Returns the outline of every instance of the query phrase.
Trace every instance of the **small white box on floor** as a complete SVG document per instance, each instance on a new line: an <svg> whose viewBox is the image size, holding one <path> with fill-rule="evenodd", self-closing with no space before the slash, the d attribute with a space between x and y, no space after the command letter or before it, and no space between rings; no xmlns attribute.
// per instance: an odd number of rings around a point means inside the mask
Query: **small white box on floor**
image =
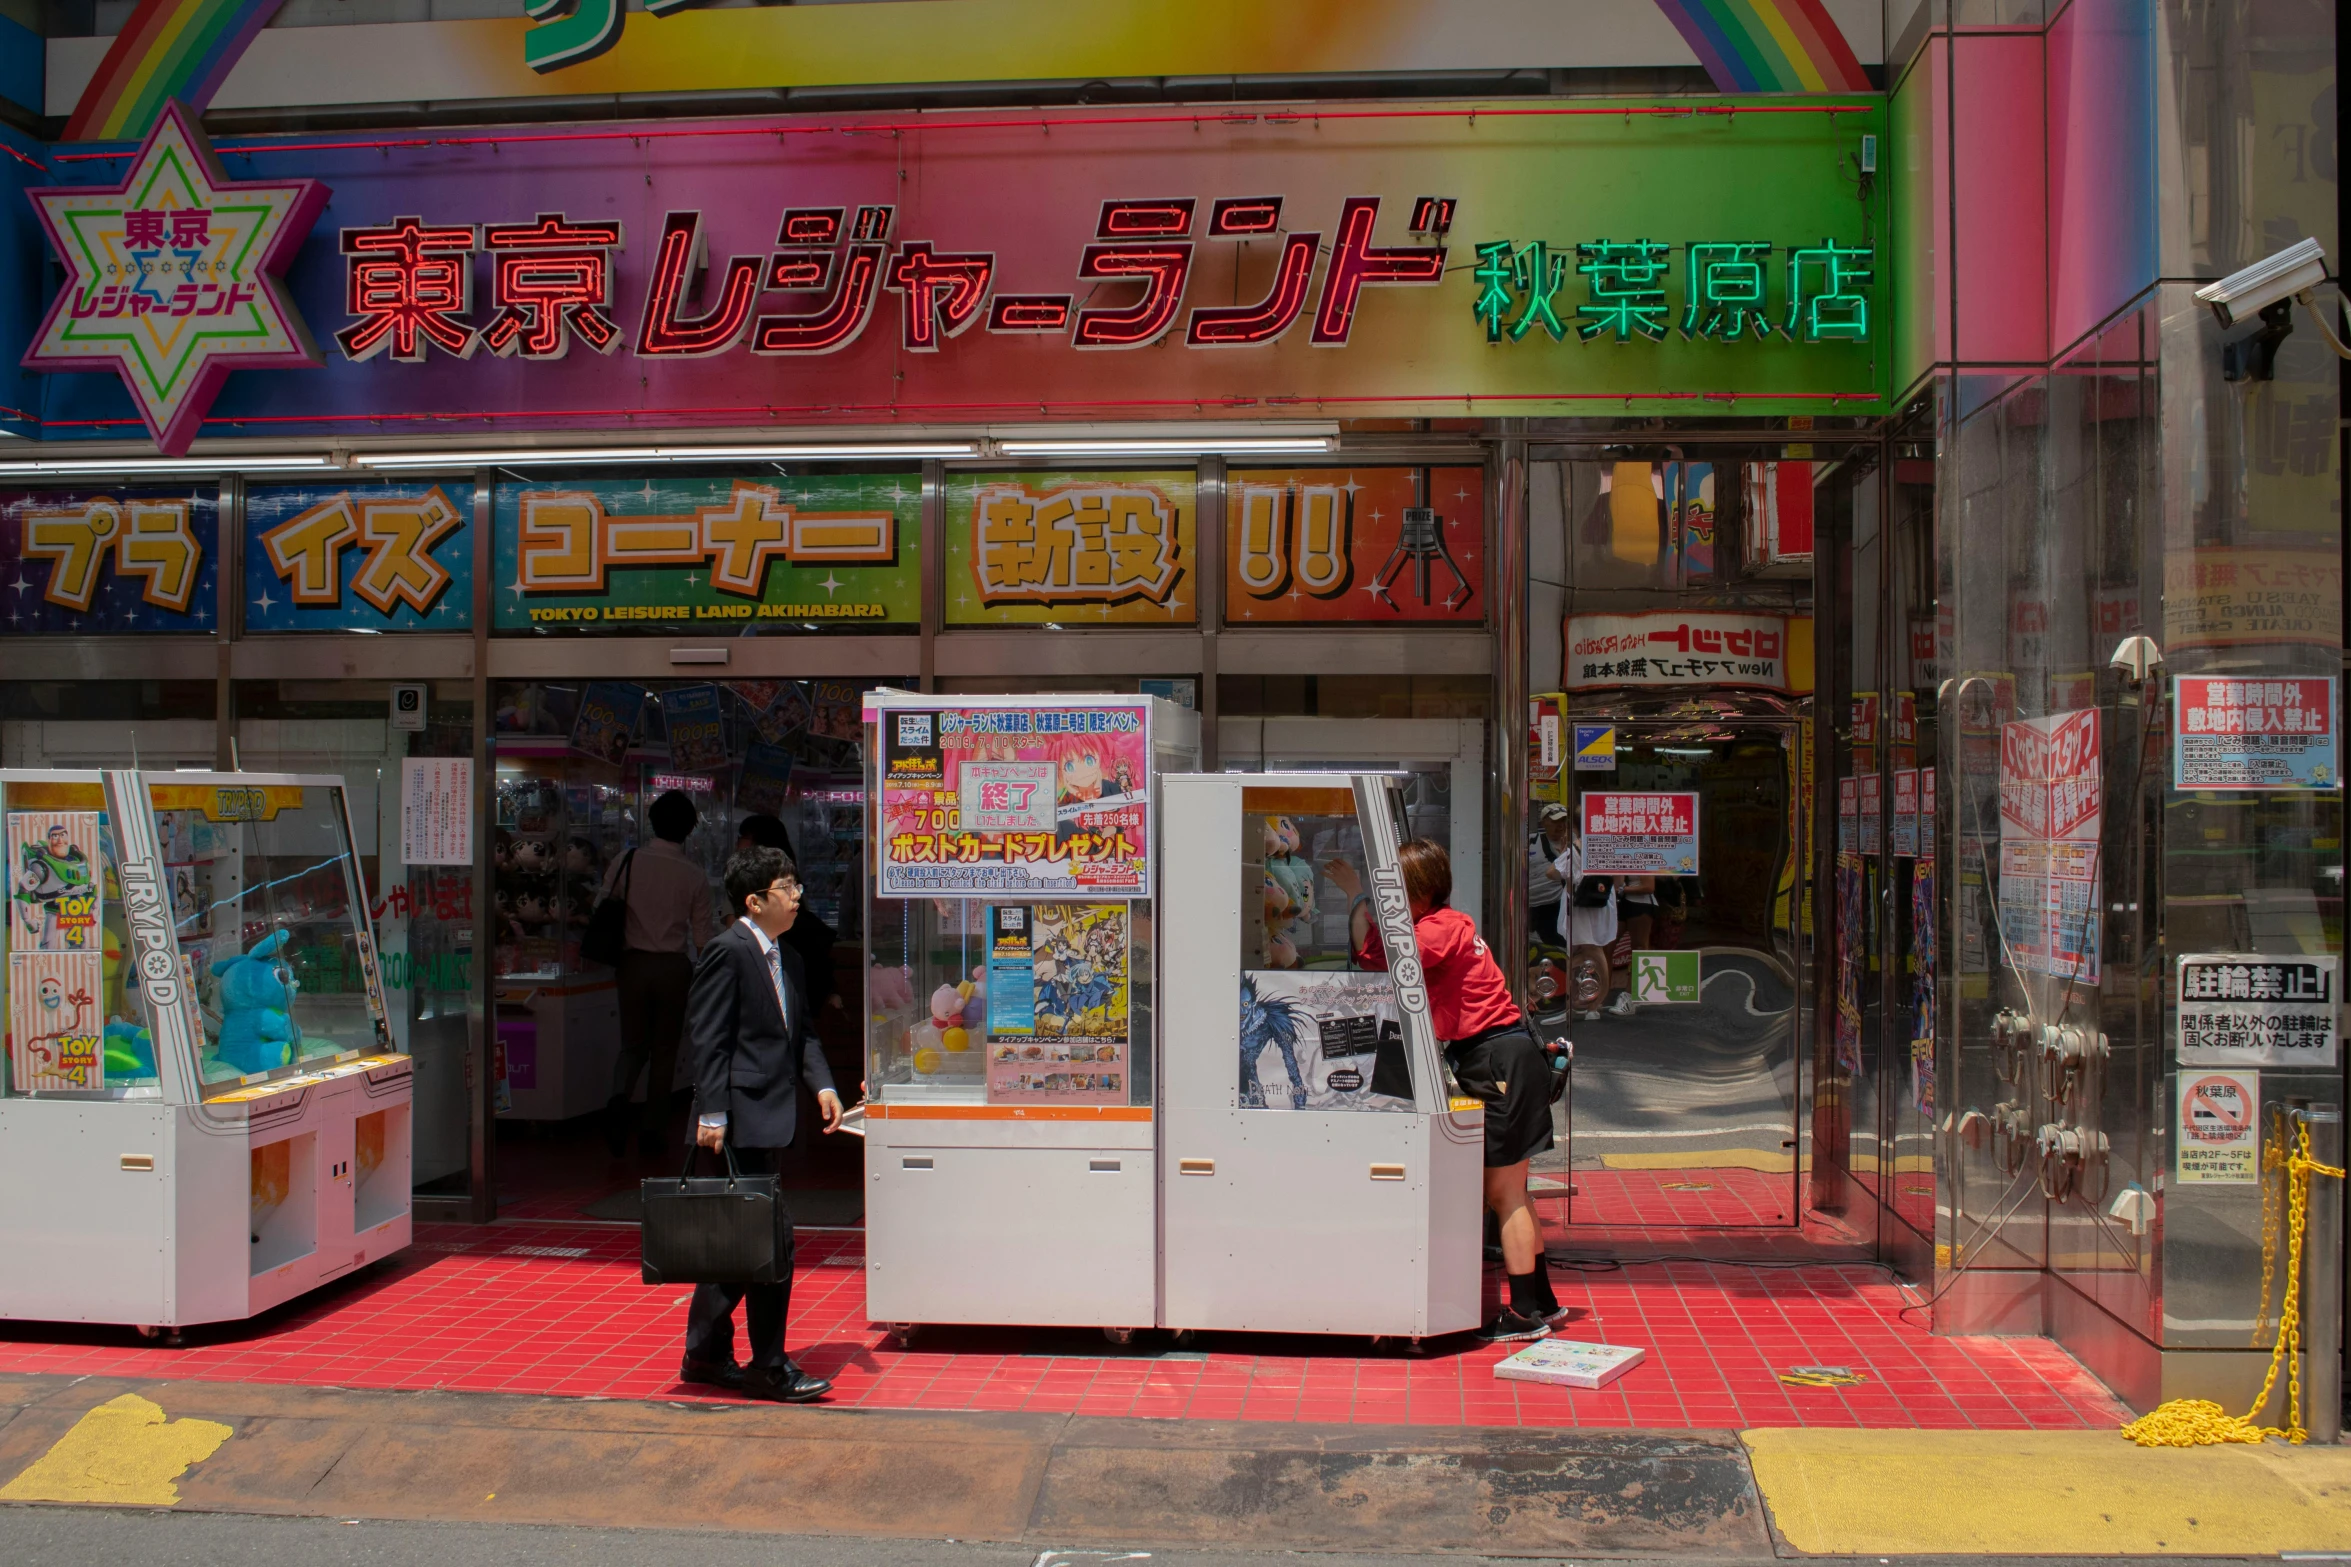
<svg viewBox="0 0 2351 1567"><path fill-rule="evenodd" d="M1645 1350L1553 1338L1536 1341L1494 1365L1496 1378L1540 1382L1584 1389L1599 1389L1637 1365L1645 1357Z"/></svg>

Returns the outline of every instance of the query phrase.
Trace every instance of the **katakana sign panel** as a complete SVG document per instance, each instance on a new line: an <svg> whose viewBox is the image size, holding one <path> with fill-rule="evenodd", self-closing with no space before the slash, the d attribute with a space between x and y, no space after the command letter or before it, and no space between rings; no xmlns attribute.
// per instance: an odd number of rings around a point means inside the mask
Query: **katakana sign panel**
<svg viewBox="0 0 2351 1567"><path fill-rule="evenodd" d="M17 492L0 497L0 628L11 634L210 634L215 630L217 489L208 483L197 489L146 488Z"/></svg>
<svg viewBox="0 0 2351 1567"><path fill-rule="evenodd" d="M2324 954L2207 954L2187 954L2178 959L2176 997L2180 1065L2201 1066L2333 1069L2337 1063L2339 1031L2338 957Z"/></svg>
<svg viewBox="0 0 2351 1567"><path fill-rule="evenodd" d="M1790 691L1788 620L1781 616L1707 612L1659 612L1628 615L1574 615L1567 620L1564 686L1570 690L1616 687L1689 687L1744 686L1776 691Z"/></svg>
<svg viewBox="0 0 2351 1567"><path fill-rule="evenodd" d="M554 485L502 482L495 493L495 628L509 632L648 633L668 629L730 635L880 627L916 623L920 612L920 479L912 473L738 477L670 472L657 477L592 479Z"/></svg>
<svg viewBox="0 0 2351 1567"><path fill-rule="evenodd" d="M1294 623L1482 623L1485 617L1483 472L1478 468L1236 469L1228 474L1225 534L1225 623L1236 626Z"/></svg>
<svg viewBox="0 0 2351 1567"><path fill-rule="evenodd" d="M327 187L315 180L229 180L191 113L175 102L159 117L120 185L34 188L26 191L68 276L22 364L35 370L114 370L129 389L148 430L165 453L185 452L229 368L304 368L319 364L319 354L280 280L327 198Z"/></svg>
<svg viewBox="0 0 2351 1567"><path fill-rule="evenodd" d="M951 624L1190 625L1197 617L1195 570L1195 479L1191 473L950 474L947 486L946 624Z"/></svg>
<svg viewBox="0 0 2351 1567"><path fill-rule="evenodd" d="M463 632L472 629L472 483L445 482L340 486L255 484L246 493L243 624L251 632L345 630Z"/></svg>
<svg viewBox="0 0 2351 1567"><path fill-rule="evenodd" d="M879 895L886 897L956 894L1028 895L1066 893L1150 897L1151 755L1148 702L1074 699L1048 706L875 705L881 736L881 834L875 855ZM987 825L966 824L963 814L967 793ZM1017 819L1033 812L1051 826L1027 829Z"/></svg>

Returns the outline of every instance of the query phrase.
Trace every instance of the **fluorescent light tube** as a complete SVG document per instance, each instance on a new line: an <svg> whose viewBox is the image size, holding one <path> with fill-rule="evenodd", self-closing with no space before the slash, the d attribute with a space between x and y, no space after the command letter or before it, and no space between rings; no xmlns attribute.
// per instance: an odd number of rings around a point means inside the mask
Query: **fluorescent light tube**
<svg viewBox="0 0 2351 1567"><path fill-rule="evenodd" d="M1006 456L1183 455L1223 454L1328 454L1336 445L1329 437L1201 437L1178 439L1127 438L1087 439L1008 439L998 443Z"/></svg>
<svg viewBox="0 0 2351 1567"><path fill-rule="evenodd" d="M960 458L978 455L977 442L939 442L935 443L729 446L637 446L413 452L407 451L374 451L354 453L353 459L358 465L379 469L429 467L588 464L634 462L682 462Z"/></svg>
<svg viewBox="0 0 2351 1567"><path fill-rule="evenodd" d="M0 476L22 477L90 474L119 475L134 478L144 475L169 475L323 469L331 465L325 455L293 455L289 456L232 456L197 458L144 458L140 457L36 460L0 462Z"/></svg>

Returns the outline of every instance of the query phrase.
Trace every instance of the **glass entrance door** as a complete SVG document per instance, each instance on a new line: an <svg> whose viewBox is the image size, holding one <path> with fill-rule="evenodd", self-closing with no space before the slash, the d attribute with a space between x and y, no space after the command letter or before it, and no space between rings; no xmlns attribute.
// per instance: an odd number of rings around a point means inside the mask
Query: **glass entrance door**
<svg viewBox="0 0 2351 1567"><path fill-rule="evenodd" d="M1798 720L1727 717L1700 723L1640 722L1618 724L1615 770L1571 774L1569 845L1545 844L1567 861L1554 925L1535 924L1535 939L1558 944L1571 977L1583 966L1588 986L1568 997L1563 1025L1575 1048L1571 1130L1575 1193L1569 1215L1576 1226L1795 1227L1802 1137L1799 1042L1806 1037L1801 962L1805 824ZM1629 797L1688 796L1694 805L1695 869L1687 874L1574 876L1579 867L1633 863L1641 828L1656 825ZM1587 980L1605 954L1606 974L1594 996Z"/></svg>

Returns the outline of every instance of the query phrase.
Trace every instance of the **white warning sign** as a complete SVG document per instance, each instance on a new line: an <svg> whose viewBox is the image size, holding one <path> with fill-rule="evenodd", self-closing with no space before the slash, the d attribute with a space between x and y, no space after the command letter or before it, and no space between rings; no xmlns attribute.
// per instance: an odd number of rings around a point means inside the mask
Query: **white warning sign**
<svg viewBox="0 0 2351 1567"><path fill-rule="evenodd" d="M2338 1050L2337 957L2333 955L2189 954L2178 959L2177 1011L2181 1065L2330 1069L2336 1066Z"/></svg>
<svg viewBox="0 0 2351 1567"><path fill-rule="evenodd" d="M2259 1179L2259 1074L2250 1072L2206 1072L2181 1072L2174 1180L2183 1184L2254 1184Z"/></svg>

